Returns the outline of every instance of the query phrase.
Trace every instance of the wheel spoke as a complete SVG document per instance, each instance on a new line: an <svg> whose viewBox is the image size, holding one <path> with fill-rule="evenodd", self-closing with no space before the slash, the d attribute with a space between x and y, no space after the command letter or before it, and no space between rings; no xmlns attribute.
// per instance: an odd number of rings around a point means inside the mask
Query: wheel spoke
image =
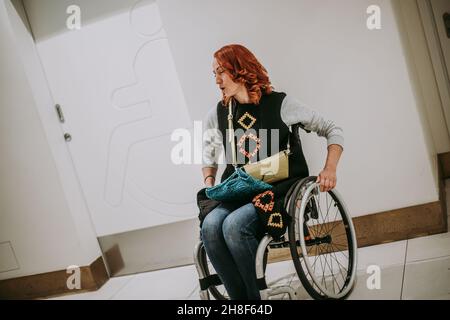
<svg viewBox="0 0 450 320"><path fill-rule="evenodd" d="M322 271L322 281L326 289L325 276L325 269L323 265L322 260L323 257L321 253L321 249L320 246L317 246L317 247L319 251L319 258L323 273Z"/></svg>
<svg viewBox="0 0 450 320"><path fill-rule="evenodd" d="M322 212L320 204L320 193L321 193L319 189L318 194L319 194L317 204L316 206L318 207L319 215L322 219L323 222L325 222L325 219ZM325 227L324 228L324 224L321 224L320 234L323 234L323 231Z"/></svg>
<svg viewBox="0 0 450 320"><path fill-rule="evenodd" d="M336 259L335 257L336 262L346 270L348 270L347 267L346 267L340 263L339 259L337 257L335 253L335 255ZM340 253L342 253L342 254L346 259L346 261L349 261L348 257L341 251L337 251ZM333 247L333 244L330 245Z"/></svg>
<svg viewBox="0 0 450 320"><path fill-rule="evenodd" d="M326 222L329 215L330 210L329 212L328 199L328 191L325 196L327 205L326 204L327 210L326 216L324 222L328 224L328 222ZM325 229L327 234L330 234L330 230L326 228ZM331 200L330 202L330 207L331 205Z"/></svg>
<svg viewBox="0 0 450 320"><path fill-rule="evenodd" d="M339 208L337 208L335 218L333 221L334 228L333 226L329 231L331 233L336 227L336 226L340 224L340 222L344 222L341 220L336 220L337 213L339 212ZM331 222L330 223L331 225Z"/></svg>
<svg viewBox="0 0 450 320"><path fill-rule="evenodd" d="M332 279L333 290L334 294L336 292L335 289L334 283L336 282L336 283L339 289L339 283L338 283L336 278L334 276L334 271L332 265L333 260L331 259L331 255L330 253L330 258L331 268L329 263L328 266L330 270L330 276ZM327 263L327 260L326 261Z"/></svg>
<svg viewBox="0 0 450 320"><path fill-rule="evenodd" d="M339 273L342 277L345 284L345 280L346 278L342 271L343 268L345 273L346 273L347 269L342 265L336 257L333 257L333 258L337 263L337 265L339 269Z"/></svg>

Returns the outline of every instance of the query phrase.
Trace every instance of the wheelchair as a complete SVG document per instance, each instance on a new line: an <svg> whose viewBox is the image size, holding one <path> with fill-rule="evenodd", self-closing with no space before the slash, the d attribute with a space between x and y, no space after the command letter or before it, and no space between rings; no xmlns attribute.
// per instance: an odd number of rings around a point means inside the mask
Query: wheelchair
<svg viewBox="0 0 450 320"><path fill-rule="evenodd" d="M311 298L318 300L330 300L345 299L351 293L356 281L357 245L354 225L342 198L335 189L322 193L314 175L296 181L291 187L285 198L285 209L292 218L285 234L279 239L275 241L270 235L266 234L259 243L255 263L258 286L262 300L271 299L282 294L287 295L292 300L298 299L296 289L288 285L276 285L266 282L265 275L268 257L268 251L278 248L290 248L290 254L298 277L303 287ZM194 261L198 273L200 286L200 298L208 301L212 297L217 300L224 300L229 299L220 279L209 262L201 240L194 249Z"/></svg>

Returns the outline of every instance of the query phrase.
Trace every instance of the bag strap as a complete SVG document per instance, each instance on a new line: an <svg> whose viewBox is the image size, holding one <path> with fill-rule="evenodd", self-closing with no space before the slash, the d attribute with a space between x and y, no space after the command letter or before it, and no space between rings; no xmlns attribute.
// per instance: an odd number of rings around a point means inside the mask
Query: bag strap
<svg viewBox="0 0 450 320"><path fill-rule="evenodd" d="M289 126L289 131L287 145L287 152L289 156L291 154L290 145L290 136L292 132L292 128L293 127Z"/></svg>
<svg viewBox="0 0 450 320"><path fill-rule="evenodd" d="M234 136L233 117L234 119L233 112L233 106L234 108L233 102L233 98L230 98L229 105L229 111L227 119L228 119L229 137L229 143L231 144L232 152L232 164L236 172L237 168L236 149L236 145L234 140ZM290 145L290 137L292 130L292 126L289 126L289 131L287 145L287 150L286 150L289 156L291 154Z"/></svg>
<svg viewBox="0 0 450 320"><path fill-rule="evenodd" d="M229 133L229 143L231 144L232 150L232 163L235 170L236 172L237 168L236 151L236 147L234 139L233 117L233 100L234 99L230 98L229 105L228 121Z"/></svg>

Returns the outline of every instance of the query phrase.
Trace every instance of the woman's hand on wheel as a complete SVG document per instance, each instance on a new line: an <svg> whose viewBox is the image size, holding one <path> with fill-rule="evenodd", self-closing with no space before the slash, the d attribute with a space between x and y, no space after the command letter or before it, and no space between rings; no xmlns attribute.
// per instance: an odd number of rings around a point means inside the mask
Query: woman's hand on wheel
<svg viewBox="0 0 450 320"><path fill-rule="evenodd" d="M337 181L336 174L336 170L329 168L324 168L319 174L316 181L318 183L320 183L320 191L323 192L327 192L332 189L335 188Z"/></svg>

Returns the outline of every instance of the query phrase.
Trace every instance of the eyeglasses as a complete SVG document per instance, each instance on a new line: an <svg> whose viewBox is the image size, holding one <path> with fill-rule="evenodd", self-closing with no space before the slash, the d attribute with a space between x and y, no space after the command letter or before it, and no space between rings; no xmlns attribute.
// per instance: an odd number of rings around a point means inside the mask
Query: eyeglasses
<svg viewBox="0 0 450 320"><path fill-rule="evenodd" d="M213 71L214 76L217 77L215 76L220 75L224 73L225 71L225 69L221 67L218 67L216 71Z"/></svg>

